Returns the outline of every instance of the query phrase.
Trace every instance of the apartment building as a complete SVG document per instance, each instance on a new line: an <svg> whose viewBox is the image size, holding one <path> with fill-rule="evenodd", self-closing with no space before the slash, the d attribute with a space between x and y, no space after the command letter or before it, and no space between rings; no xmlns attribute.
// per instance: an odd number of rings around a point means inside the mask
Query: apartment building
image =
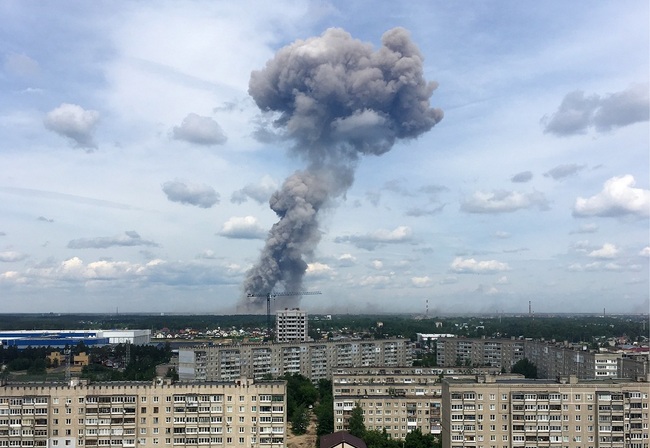
<svg viewBox="0 0 650 448"><path fill-rule="evenodd" d="M179 376L180 380L223 381L232 380L242 375L250 378L261 379L268 375L276 377L295 373L300 374L314 381L322 379L330 379L337 368L371 366L383 366L390 367L412 365L412 344L408 339L394 338L395 339L367 340L322 341L311 342L220 345L205 345L179 348Z"/></svg>
<svg viewBox="0 0 650 448"><path fill-rule="evenodd" d="M606 447L615 448L648 448L648 411L650 389L647 376L636 381L613 379L578 380L574 375L557 380L530 380L487 375L469 379L442 379L442 436L443 448L520 448L533 447L592 448Z"/></svg>
<svg viewBox="0 0 650 448"><path fill-rule="evenodd" d="M539 378L554 378L561 376L574 375L581 379L598 378L634 378L648 374L648 360L624 360L623 354L619 353L590 351L583 346L534 340L470 338L444 338L437 341L437 362L439 366L498 366L509 372L514 364L522 359L526 358L537 366L537 374Z"/></svg>
<svg viewBox="0 0 650 448"><path fill-rule="evenodd" d="M276 325L275 338L276 342L304 342L308 340L308 317L306 311L302 311L298 308L288 309L289 308L276 312Z"/></svg>
<svg viewBox="0 0 650 448"><path fill-rule="evenodd" d="M192 446L219 447L284 447L286 431L286 381L258 381L242 378L231 382L172 383L172 381L87 383L76 380L70 383L30 383L0 384L0 447L94 448L102 446L168 448Z"/></svg>
<svg viewBox="0 0 650 448"><path fill-rule="evenodd" d="M499 369L490 367L473 369L406 367L387 368L387 367L338 368L332 378L334 412L334 429L338 431L349 430L349 419L353 408L358 405L362 408L365 426L369 430L386 431L393 439L404 439L408 433L418 428L423 434L439 435L441 431L441 404L442 390L441 379L446 376L465 377L464 373L498 373Z"/></svg>
<svg viewBox="0 0 650 448"><path fill-rule="evenodd" d="M524 352L524 347L525 341L521 340L513 339L459 338L439 338L437 344L436 351L438 366L489 366L503 368L509 371L514 364L525 357Z"/></svg>

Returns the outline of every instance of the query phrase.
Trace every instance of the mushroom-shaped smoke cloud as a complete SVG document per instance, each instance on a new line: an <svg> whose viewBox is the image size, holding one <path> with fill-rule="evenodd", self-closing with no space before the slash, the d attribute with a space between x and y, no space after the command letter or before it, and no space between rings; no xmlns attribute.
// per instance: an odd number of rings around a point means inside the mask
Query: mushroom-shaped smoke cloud
<svg viewBox="0 0 650 448"><path fill-rule="evenodd" d="M279 113L275 124L283 138L293 142L293 151L307 161L307 168L290 176L270 200L271 207L281 218L270 231L259 261L248 273L244 285L244 305L259 307L264 303L264 295L270 293L280 283L287 290L300 291L307 266L305 259L312 255L320 239L317 214L352 185L356 163L360 154L380 155L390 150L397 139L414 138L429 130L443 118L443 111L430 107L429 99L438 84L424 80L421 54L404 29L396 27L383 35L381 48L375 51L371 45L352 38L350 34L340 29L328 29L321 36L298 41L279 50L263 69L252 73L248 91L262 111ZM298 297L285 298L287 306L299 301Z"/></svg>

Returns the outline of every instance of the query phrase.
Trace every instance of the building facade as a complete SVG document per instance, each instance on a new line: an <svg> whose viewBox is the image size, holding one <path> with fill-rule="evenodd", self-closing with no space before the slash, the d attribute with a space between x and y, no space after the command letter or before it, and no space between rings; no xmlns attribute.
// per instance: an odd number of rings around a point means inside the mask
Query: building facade
<svg viewBox="0 0 650 448"><path fill-rule="evenodd" d="M331 379L334 372L339 368L370 366L383 366L390 367L412 365L412 343L407 339L395 338L394 339L366 340L324 341L292 343L218 345L208 345L179 348L179 379L184 380L201 380L205 381L232 380L242 375L256 379L261 379L268 375L276 377L295 373L303 375L315 382L321 379Z"/></svg>
<svg viewBox="0 0 650 448"><path fill-rule="evenodd" d="M509 339L460 338L440 338L437 342L436 350L437 362L438 366L488 366L502 368L509 372L513 365L525 357L524 350L525 344L525 340Z"/></svg>
<svg viewBox="0 0 650 448"><path fill-rule="evenodd" d="M647 355L642 359L626 359L622 353L587 350L586 346L535 340L513 339L458 338L442 338L437 341L436 352L438 365L447 367L454 366L488 366L499 367L508 372L519 361L525 358L537 366L537 378L553 379L559 376L574 375L581 379L602 378L631 378L642 377L648 374L648 364Z"/></svg>
<svg viewBox="0 0 650 448"><path fill-rule="evenodd" d="M132 382L49 384L0 384L0 447L90 448L103 447L149 447L153 448L197 446L214 447L271 447L284 446L286 431L286 383L282 381L268 381L258 382L244 378L231 382L173 383L169 381L158 381L154 383Z"/></svg>
<svg viewBox="0 0 650 448"><path fill-rule="evenodd" d="M646 378L635 381L609 379L589 380L579 380L574 376L555 381L518 379L506 376L501 377L488 375L467 379L444 379L442 383L442 436L443 448L518 448L535 447L592 448L606 447L615 448L648 448L648 409L650 388Z"/></svg>
<svg viewBox="0 0 650 448"><path fill-rule="evenodd" d="M128 343L138 345L144 345L151 342L151 330L147 329L140 330L137 329L133 330L26 330L0 331L0 345L13 346L21 349L29 347L42 347L63 348L77 344L81 342L88 346L99 346L113 344Z"/></svg>
<svg viewBox="0 0 650 448"><path fill-rule="evenodd" d="M392 368L380 367L340 368L333 375L332 379L334 411L334 431L344 431L349 429L349 418L354 407L358 405L362 408L365 427L369 430L385 431L393 439L404 439L409 432L418 429L424 434L441 435L441 412L442 388L441 379L449 375L456 377L464 377L471 373L498 373L498 368L457 369L453 368L397 367Z"/></svg>
<svg viewBox="0 0 650 448"><path fill-rule="evenodd" d="M275 338L276 342L306 342L308 339L308 317L306 311L302 311L298 308L288 309L289 308L276 312L276 325Z"/></svg>

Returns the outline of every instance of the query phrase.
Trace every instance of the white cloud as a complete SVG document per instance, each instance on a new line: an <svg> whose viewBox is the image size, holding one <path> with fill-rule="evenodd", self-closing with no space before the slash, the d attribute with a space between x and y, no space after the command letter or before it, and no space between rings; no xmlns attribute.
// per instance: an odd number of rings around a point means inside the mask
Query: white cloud
<svg viewBox="0 0 650 448"><path fill-rule="evenodd" d="M399 226L392 230L381 229L366 235L356 235L336 237L334 241L338 243L350 243L360 248L369 250L373 250L380 245L385 244L394 244L410 242L412 233L410 227L406 226Z"/></svg>
<svg viewBox="0 0 650 448"><path fill-rule="evenodd" d="M93 139L93 133L100 116L99 112L92 110L84 110L80 105L64 103L57 108L49 112L44 119L44 124L46 128L75 142L76 146L81 148L94 149L97 147Z"/></svg>
<svg viewBox="0 0 650 448"><path fill-rule="evenodd" d="M67 247L73 249L86 249L90 248L97 249L103 249L111 247L153 246L158 246L158 244L152 241L142 239L138 233L134 231L126 231L124 235L120 235L111 237L80 238L69 241Z"/></svg>
<svg viewBox="0 0 650 448"><path fill-rule="evenodd" d="M232 217L226 221L223 225L219 235L229 238L238 239L263 239L268 231L261 227L256 218L252 216L246 216L244 217Z"/></svg>
<svg viewBox="0 0 650 448"><path fill-rule="evenodd" d="M352 254L346 253L338 257L338 262L339 266L343 267L347 267L354 266L356 263L356 258Z"/></svg>
<svg viewBox="0 0 650 448"><path fill-rule="evenodd" d="M194 113L190 113L184 119L181 125L173 128L173 135L174 139L186 141L192 143L203 145L216 145L223 144L228 140L219 124L213 119L209 117L200 116Z"/></svg>
<svg viewBox="0 0 650 448"><path fill-rule="evenodd" d="M331 267L326 264L318 262L308 263L307 268L306 275L313 278L327 278L332 277L335 273Z"/></svg>
<svg viewBox="0 0 650 448"><path fill-rule="evenodd" d="M0 252L0 262L15 262L23 260L28 257L27 256L27 255L19 252L13 251L3 251L5 252Z"/></svg>
<svg viewBox="0 0 650 448"><path fill-rule="evenodd" d="M392 281L392 277L384 275L380 275L378 276L363 276L359 282L359 286L364 286L379 287L388 286Z"/></svg>
<svg viewBox="0 0 650 448"><path fill-rule="evenodd" d="M464 273L487 274L511 270L507 263L500 262L496 260L478 261L473 258L464 259L461 257L457 257L452 262L450 266L450 270L457 273Z"/></svg>
<svg viewBox="0 0 650 448"><path fill-rule="evenodd" d="M509 284L509 280L507 276L502 276L497 280L496 284Z"/></svg>
<svg viewBox="0 0 650 448"><path fill-rule="evenodd" d="M650 257L650 246L647 246L643 248L639 253L640 256Z"/></svg>
<svg viewBox="0 0 650 448"><path fill-rule="evenodd" d="M547 200L543 193L539 192L527 193L522 193L514 191L505 191L504 190L491 192L477 191L469 198L462 201L460 209L465 212L472 213L507 213L536 206L541 210L545 210L549 207Z"/></svg>
<svg viewBox="0 0 650 448"><path fill-rule="evenodd" d="M371 263L372 268L376 270L380 270L383 269L384 266L382 261L380 260L373 260Z"/></svg>
<svg viewBox="0 0 650 448"><path fill-rule="evenodd" d="M194 205L203 208L209 208L218 203L221 196L210 186L203 184L194 184L177 181L167 181L162 186L162 190L167 196L168 200L185 204Z"/></svg>
<svg viewBox="0 0 650 448"><path fill-rule="evenodd" d="M432 282L432 279L428 276L425 276L421 277L412 277L411 280L412 285L418 288L423 288L431 286Z"/></svg>
<svg viewBox="0 0 650 448"><path fill-rule="evenodd" d="M595 216L612 217L628 215L633 215L641 217L647 217L650 213L650 190L646 190L639 188L632 188L635 184L635 178L631 175L626 175L621 177L613 177L606 181L601 192L589 198L578 197L575 202L573 210L573 215L578 217L589 216Z"/></svg>
<svg viewBox="0 0 650 448"><path fill-rule="evenodd" d="M602 248L591 251L588 255L589 257L603 259L611 259L616 257L619 253L619 249L614 245L610 243L605 243Z"/></svg>

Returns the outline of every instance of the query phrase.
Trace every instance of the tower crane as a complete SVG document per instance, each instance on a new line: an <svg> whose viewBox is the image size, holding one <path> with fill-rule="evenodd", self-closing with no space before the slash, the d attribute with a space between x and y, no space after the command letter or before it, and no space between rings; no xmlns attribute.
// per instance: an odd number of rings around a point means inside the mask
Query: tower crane
<svg viewBox="0 0 650 448"><path fill-rule="evenodd" d="M269 332L271 332L271 298L280 297L298 296L311 295L319 295L322 293L319 291L285 291L283 292L272 292L264 294L255 294L251 293L247 294L247 298L265 297L267 302L267 327Z"/></svg>

